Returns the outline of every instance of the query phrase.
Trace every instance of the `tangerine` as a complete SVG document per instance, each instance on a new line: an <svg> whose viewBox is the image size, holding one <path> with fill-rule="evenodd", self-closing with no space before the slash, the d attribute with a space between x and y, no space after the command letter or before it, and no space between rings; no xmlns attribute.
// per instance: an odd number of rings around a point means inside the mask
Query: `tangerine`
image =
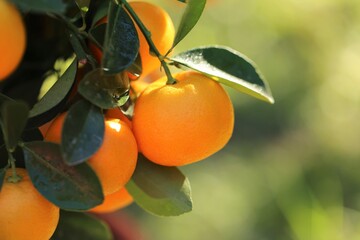
<svg viewBox="0 0 360 240"><path fill-rule="evenodd" d="M104 195L108 195L117 191L127 183L134 172L137 160L137 155L138 153L136 141L132 132L126 123L118 119L109 119L105 121L105 131L102 145L96 153L91 157L87 161L99 178L103 188ZM61 142L62 127L65 119L66 113L61 113L53 122L46 133L45 140L57 143Z"/></svg>
<svg viewBox="0 0 360 240"><path fill-rule="evenodd" d="M138 98L135 104L133 120L133 131L137 141L139 150L150 160L158 164L168 166L179 166L192 163L203 159L211 155L224 147L232 135L234 122L234 115L232 103L228 95L219 83L204 75L193 71L188 71L175 74L174 76L178 82L172 85L166 85L167 77L162 78L150 84L142 93Z"/></svg>
<svg viewBox="0 0 360 240"><path fill-rule="evenodd" d="M104 202L101 204L89 210L90 212L99 213L106 213L115 211L127 206L133 202L133 198L132 197L128 192L125 187L124 187L119 190L111 194L105 196Z"/></svg>
<svg viewBox="0 0 360 240"><path fill-rule="evenodd" d="M17 168L16 171L17 175L21 177L21 181L14 183L7 180L12 174L12 170L8 169L6 172L4 182L0 194L0 209L1 213L0 218L0 239L5 240L30 240L34 239L41 240L49 240L56 228L59 220L59 208L42 196L33 185L27 172L25 169Z"/></svg>
<svg viewBox="0 0 360 240"><path fill-rule="evenodd" d="M7 0L0 0L0 13L1 11L0 20L0 35L2 36L0 39L0 46L1 50L0 59L0 80L3 80L15 70L19 64L25 51L26 41L26 35L24 23L21 15L17 8Z"/></svg>

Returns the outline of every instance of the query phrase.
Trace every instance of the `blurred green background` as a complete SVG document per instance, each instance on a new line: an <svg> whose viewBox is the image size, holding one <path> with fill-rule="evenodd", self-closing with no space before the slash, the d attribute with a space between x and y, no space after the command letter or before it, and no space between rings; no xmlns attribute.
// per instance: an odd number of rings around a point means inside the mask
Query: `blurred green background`
<svg viewBox="0 0 360 240"><path fill-rule="evenodd" d="M235 107L236 121L233 137L224 149L207 160L181 168L192 183L194 211L179 217L161 218L148 214L133 204L121 212L134 219L144 239L155 240L241 239L252 240L321 240L360 239L360 70L360 0L254 0L250 1L228 0L209 0L203 16L196 27L177 48L177 52L199 46L213 44L227 45L243 53L255 61L269 82L276 101L272 106L228 88ZM167 10L177 25L183 9L182 4L172 0L153 1Z"/></svg>

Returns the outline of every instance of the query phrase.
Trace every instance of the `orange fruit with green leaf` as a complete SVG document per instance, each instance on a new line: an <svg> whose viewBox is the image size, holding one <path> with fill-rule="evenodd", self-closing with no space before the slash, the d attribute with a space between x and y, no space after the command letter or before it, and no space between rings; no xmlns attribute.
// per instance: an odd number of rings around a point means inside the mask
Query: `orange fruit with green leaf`
<svg viewBox="0 0 360 240"><path fill-rule="evenodd" d="M105 131L102 145L94 155L88 159L88 162L98 176L102 185L104 194L107 195L115 192L122 188L127 183L134 172L137 160L137 153L138 153L136 141L132 132L127 124L118 119L110 119L105 121ZM45 140L57 143L61 143L61 137L63 125L67 113L63 113L55 119L49 128L45 136Z"/></svg>
<svg viewBox="0 0 360 240"><path fill-rule="evenodd" d="M230 98L220 84L202 74L192 71L176 73L174 77L178 82L174 84L166 84L167 78L162 78L150 84L138 98L135 105L133 121L133 129L138 145L140 151L150 160L160 165L173 166L179 166L188 164L202 160L223 148L230 138L233 132L234 118L233 107Z"/></svg>

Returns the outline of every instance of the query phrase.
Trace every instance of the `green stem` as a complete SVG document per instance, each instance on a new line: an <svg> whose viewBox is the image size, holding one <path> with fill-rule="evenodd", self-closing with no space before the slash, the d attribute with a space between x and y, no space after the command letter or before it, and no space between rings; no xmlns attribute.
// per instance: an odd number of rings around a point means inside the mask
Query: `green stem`
<svg viewBox="0 0 360 240"><path fill-rule="evenodd" d="M103 46L101 46L98 42L92 35L85 32L81 33L84 34L86 38L87 38L97 47L101 50L102 53L103 50Z"/></svg>
<svg viewBox="0 0 360 240"><path fill-rule="evenodd" d="M77 28L74 24L69 21L66 17L61 15L49 14L51 17L56 18L63 22L66 26L70 32L70 34L73 34L79 41L82 46L83 49L87 48L87 46L84 40L84 37L88 37L91 35L82 30L82 27L86 26L86 24L83 18L83 25L81 28ZM94 70L96 67L95 61L94 59L89 57L87 53L87 59ZM93 39L91 39L95 44L96 45L98 46L98 43Z"/></svg>
<svg viewBox="0 0 360 240"><path fill-rule="evenodd" d="M128 2L125 0L120 0L122 4L131 16L140 30L144 36L149 46L151 51L155 54L161 63L161 65L163 68L166 74L168 79L167 84L174 84L177 82L176 79L174 79L168 66L164 59L164 56L160 53L152 40L151 36L151 32L150 32L139 18Z"/></svg>
<svg viewBox="0 0 360 240"><path fill-rule="evenodd" d="M78 31L81 32L85 31L86 27L85 15L81 10L82 25L79 29L78 27Z"/></svg>
<svg viewBox="0 0 360 240"><path fill-rule="evenodd" d="M16 166L15 161L16 161L11 152L8 152L9 160L8 160L12 170L12 175L8 177L7 181L12 183L16 183L22 180L22 177L17 174L16 170Z"/></svg>

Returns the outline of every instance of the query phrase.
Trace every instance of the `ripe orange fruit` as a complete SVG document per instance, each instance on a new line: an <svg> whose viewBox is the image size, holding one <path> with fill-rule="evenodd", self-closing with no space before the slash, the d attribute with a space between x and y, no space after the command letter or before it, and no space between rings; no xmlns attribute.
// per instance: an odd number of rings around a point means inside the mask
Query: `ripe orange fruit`
<svg viewBox="0 0 360 240"><path fill-rule="evenodd" d="M0 239L7 240L29 240L33 239L42 240L49 240L56 228L59 220L59 208L43 197L36 189L33 185L26 170L24 169L17 168L16 173L23 178L18 183L12 183L6 180L11 176L12 172L10 168L7 170L2 188L0 194L0 209L1 213L0 218Z"/></svg>
<svg viewBox="0 0 360 240"><path fill-rule="evenodd" d="M47 131L50 126L51 126L52 122L53 121L50 121L44 124L39 127L39 131L40 131L43 137L45 137Z"/></svg>
<svg viewBox="0 0 360 240"><path fill-rule="evenodd" d="M148 159L160 165L173 166L179 166L192 163L203 159L211 155L221 149L228 141L232 134L234 122L234 118L233 107L230 98L220 84L202 74L192 71L177 73L174 77L179 81L175 84L171 85L166 85L166 77L156 81L149 85L138 98L134 108L133 129L138 145L139 151L143 153Z"/></svg>
<svg viewBox="0 0 360 240"><path fill-rule="evenodd" d="M151 38L159 52L164 55L171 48L175 35L175 28L171 18L165 10L158 6L151 3L139 1L129 2L129 3L140 19L151 33ZM156 69L160 67L160 62L156 56L151 56L149 46L144 36L139 29L135 23L136 28L139 38L140 44L139 53L141 57L142 65L142 76L147 75ZM89 44L89 49L93 52L96 59L100 62L102 55L101 51L93 44ZM97 24L107 22L107 18L102 18Z"/></svg>
<svg viewBox="0 0 360 240"><path fill-rule="evenodd" d="M131 130L132 128L132 123L129 118L127 118L119 108L115 108L107 110L105 117L108 119L118 119L122 121L127 124L127 125Z"/></svg>
<svg viewBox="0 0 360 240"><path fill-rule="evenodd" d="M131 88L132 91L133 89L133 93L137 96L136 97L140 95L141 93L142 92L148 87L149 83L145 81L141 78L142 79L139 79L135 81L130 82Z"/></svg>
<svg viewBox="0 0 360 240"><path fill-rule="evenodd" d="M99 213L103 213L112 212L120 209L127 206L133 202L133 198L132 197L128 192L125 187L124 187L119 190L111 194L105 196L104 202L96 207L89 210L90 212Z"/></svg>
<svg viewBox="0 0 360 240"><path fill-rule="evenodd" d="M166 54L171 47L175 36L175 28L171 18L165 10L158 6L148 2L135 1L129 3L133 9L149 31L151 32L151 37L156 47L162 55ZM150 53L150 49L148 45L144 36L136 24L136 28L139 36L140 43L140 47L139 52L141 57L142 63L142 74L143 76L147 75L158 68L160 68L160 63L156 56L152 56Z"/></svg>
<svg viewBox="0 0 360 240"><path fill-rule="evenodd" d="M93 156L88 159L89 164L97 174L99 178L103 188L104 195L108 195L117 191L127 183L134 172L137 160L137 155L138 153L136 141L132 132L126 124L118 119L110 119L105 121L105 130L103 143L100 148ZM66 114L64 113L57 117L46 132L45 140L57 143L61 143L61 133Z"/></svg>
<svg viewBox="0 0 360 240"><path fill-rule="evenodd" d="M14 71L20 62L25 51L26 39L25 27L20 13L15 6L6 0L0 0L0 23L0 36L1 34L0 43L0 47L1 51L0 58L0 80L4 79Z"/></svg>

